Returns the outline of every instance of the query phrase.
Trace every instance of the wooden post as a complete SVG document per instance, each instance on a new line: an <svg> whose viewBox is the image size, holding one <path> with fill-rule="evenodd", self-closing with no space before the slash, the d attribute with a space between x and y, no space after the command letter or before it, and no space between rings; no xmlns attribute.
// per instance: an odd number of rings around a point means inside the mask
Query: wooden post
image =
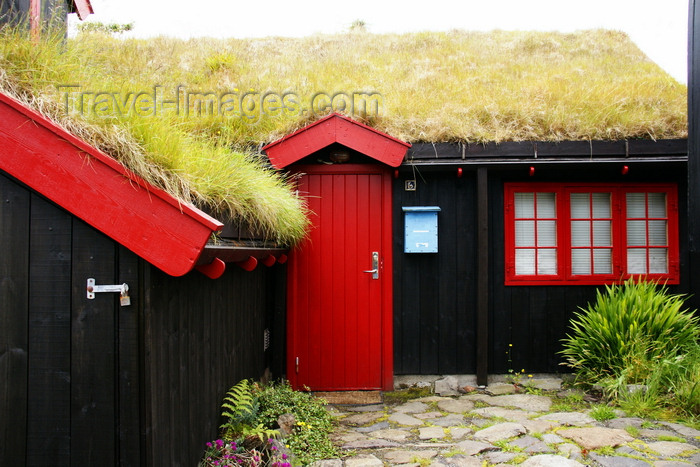
<svg viewBox="0 0 700 467"><path fill-rule="evenodd" d="M700 290L697 285L700 278L700 127L700 11L695 0L689 0L688 81L688 225L690 294L694 296L691 300L698 301L697 295Z"/></svg>
<svg viewBox="0 0 700 467"><path fill-rule="evenodd" d="M477 356L476 360L477 384L483 386L488 385L488 314L489 304L488 300L489 290L489 261L488 238L489 234L488 221L488 196L487 169L480 166L477 170L477 293L476 301L477 313Z"/></svg>
<svg viewBox="0 0 700 467"><path fill-rule="evenodd" d="M40 34L41 22L41 0L30 0L30 9L29 13L30 29L30 35L33 42L38 42Z"/></svg>

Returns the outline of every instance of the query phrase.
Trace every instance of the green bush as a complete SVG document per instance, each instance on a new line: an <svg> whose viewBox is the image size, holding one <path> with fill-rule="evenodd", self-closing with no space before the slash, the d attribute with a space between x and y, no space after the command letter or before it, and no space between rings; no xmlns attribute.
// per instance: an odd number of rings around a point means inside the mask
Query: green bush
<svg viewBox="0 0 700 467"><path fill-rule="evenodd" d="M598 291L596 302L577 313L571 323L572 333L563 338L563 356L566 364L574 370L579 378L592 383L605 378L616 378L624 374L627 384L644 382L653 371L659 361L685 354L698 345L698 318L686 310L682 310L685 296L668 294L666 287L647 281L629 279L622 284L605 287L605 293Z"/></svg>
<svg viewBox="0 0 700 467"><path fill-rule="evenodd" d="M294 454L297 461L304 465L310 464L317 460L338 457L338 453L329 436L333 429L332 417L325 407L325 400L313 397L310 393L294 391L287 382L267 386L258 394L259 410L259 421L267 426L275 426L276 422L280 415L290 413L294 415L296 421L296 425L291 435L287 437L286 443Z"/></svg>

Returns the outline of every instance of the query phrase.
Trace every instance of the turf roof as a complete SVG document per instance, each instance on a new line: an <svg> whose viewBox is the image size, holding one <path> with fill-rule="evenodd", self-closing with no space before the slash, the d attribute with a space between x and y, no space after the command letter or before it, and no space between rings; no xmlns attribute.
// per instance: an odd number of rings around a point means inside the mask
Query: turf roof
<svg viewBox="0 0 700 467"><path fill-rule="evenodd" d="M81 34L77 38L34 46L5 31L0 40L0 87L32 105L158 185L185 200L221 209L256 224L272 239L290 243L301 237L306 226L301 205L281 179L264 168L254 155L259 147L321 117L328 102L324 96L336 96L332 110L341 110L342 97L359 93L369 103L364 113L356 109L344 113L407 142L493 142L531 140L546 141L643 138L650 139L687 137L686 89L645 57L623 32L594 30L574 33L512 32L453 32L376 35L363 32L295 38L181 40L165 38L124 40L97 34Z"/></svg>

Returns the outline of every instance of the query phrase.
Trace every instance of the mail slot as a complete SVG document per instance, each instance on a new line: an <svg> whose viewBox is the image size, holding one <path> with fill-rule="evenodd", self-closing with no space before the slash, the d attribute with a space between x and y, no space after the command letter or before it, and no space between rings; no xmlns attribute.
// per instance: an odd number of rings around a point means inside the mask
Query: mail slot
<svg viewBox="0 0 700 467"><path fill-rule="evenodd" d="M438 253L438 221L437 216L440 208L436 206L417 206L415 207L403 207L405 218L405 232L404 253Z"/></svg>

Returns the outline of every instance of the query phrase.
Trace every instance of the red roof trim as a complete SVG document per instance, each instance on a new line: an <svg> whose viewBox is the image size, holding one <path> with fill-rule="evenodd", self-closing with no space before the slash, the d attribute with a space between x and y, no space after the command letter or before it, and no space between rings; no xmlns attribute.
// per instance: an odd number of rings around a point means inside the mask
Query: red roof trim
<svg viewBox="0 0 700 467"><path fill-rule="evenodd" d="M73 11L76 12L80 20L84 20L88 15L94 13L92 6L89 0L73 0Z"/></svg>
<svg viewBox="0 0 700 467"><path fill-rule="evenodd" d="M273 167L280 169L300 160L309 155L334 143L339 143L388 165L397 168L401 163L408 149L411 145L361 123L337 113L333 113L272 143L266 145L263 149L268 156Z"/></svg>
<svg viewBox="0 0 700 467"><path fill-rule="evenodd" d="M170 275L179 276L189 272L194 266L212 232L219 231L223 224L192 206L183 203L137 176L113 159L17 101L0 93L0 169L19 180L129 249L147 261Z"/></svg>

